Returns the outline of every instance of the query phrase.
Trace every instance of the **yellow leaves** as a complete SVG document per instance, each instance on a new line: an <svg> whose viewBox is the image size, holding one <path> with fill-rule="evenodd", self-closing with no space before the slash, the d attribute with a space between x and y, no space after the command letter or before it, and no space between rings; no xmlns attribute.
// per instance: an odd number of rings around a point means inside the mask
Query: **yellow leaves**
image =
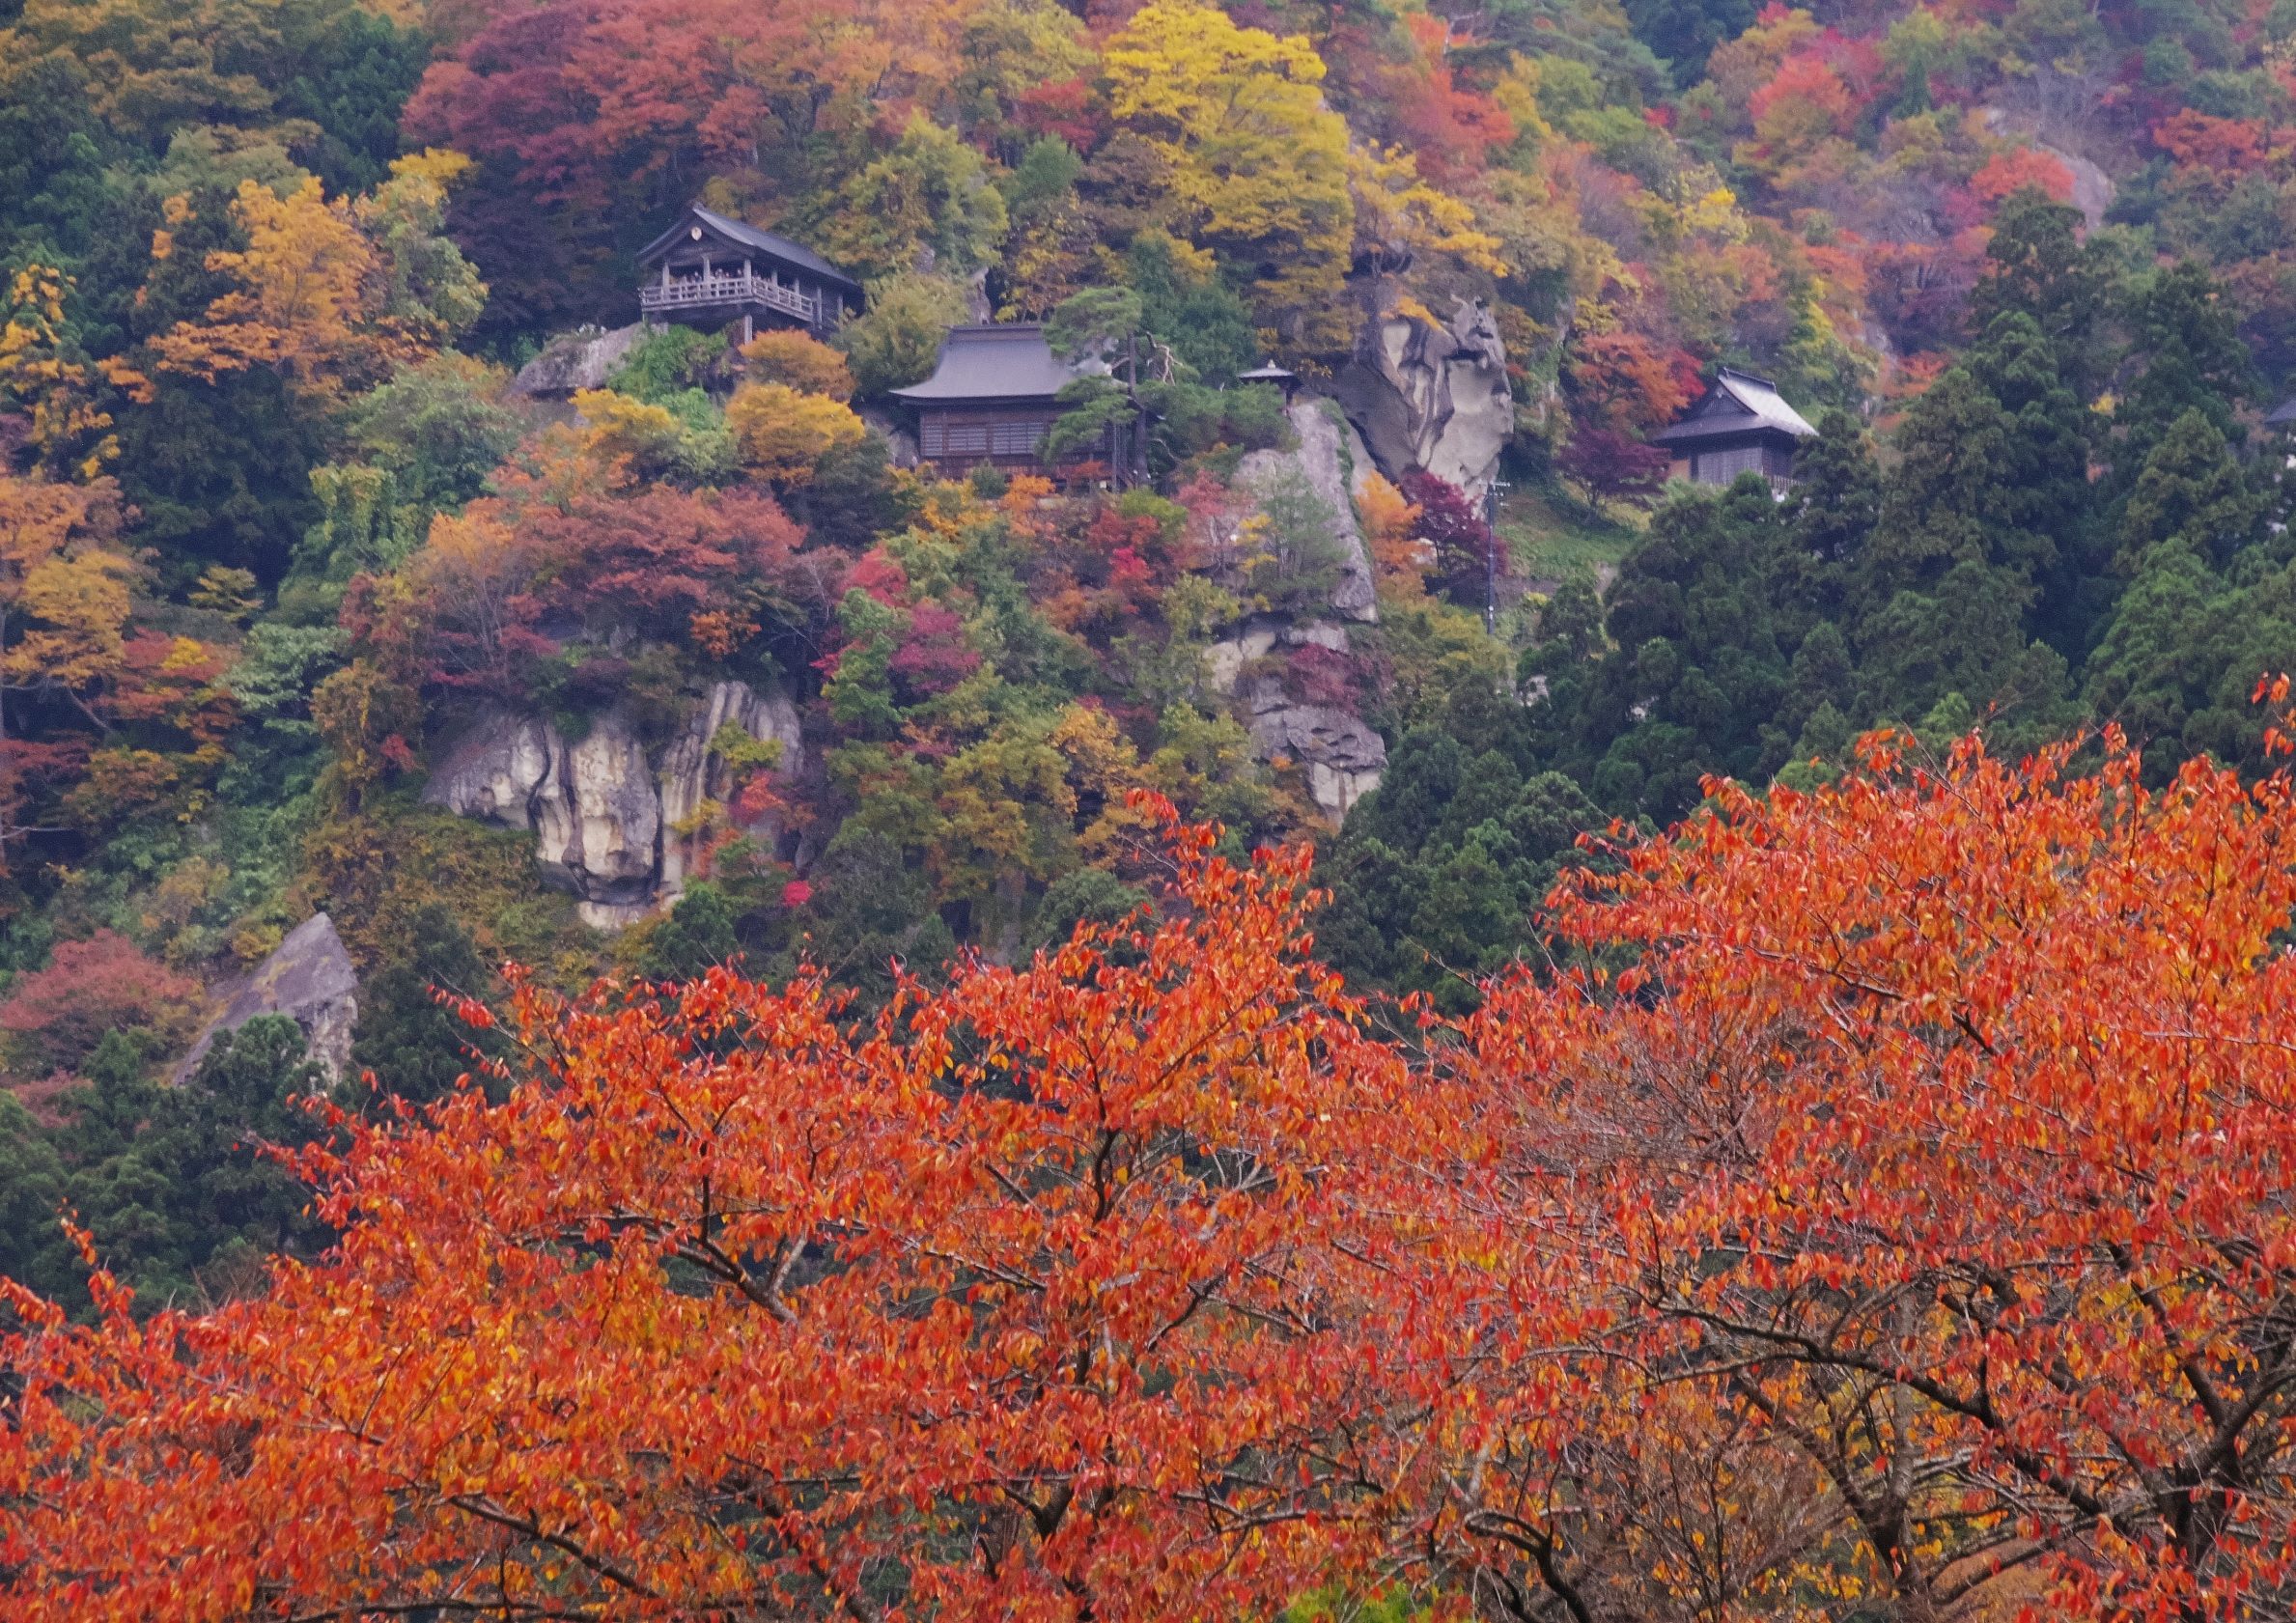
<svg viewBox="0 0 2296 1623"><path fill-rule="evenodd" d="M1509 266L1499 256L1499 238L1478 228L1471 206L1419 179L1415 156L1400 149L1358 148L1349 150L1348 166L1358 247L1391 268L1401 268L1421 253L1440 254L1495 276L1507 275Z"/></svg>
<svg viewBox="0 0 2296 1623"><path fill-rule="evenodd" d="M0 651L0 678L12 686L56 686L71 689L86 687L117 669L124 641L134 566L113 544L119 520L117 494L108 482L78 487L0 475L0 610L15 633Z"/></svg>
<svg viewBox="0 0 2296 1623"><path fill-rule="evenodd" d="M95 379L104 372L88 364L66 337L66 305L75 282L56 268L33 262L19 269L11 281L6 323L0 326L0 398L12 399L29 410L32 441L52 470L90 480L120 452L117 437L109 433L114 419L91 397Z"/></svg>
<svg viewBox="0 0 2296 1623"><path fill-rule="evenodd" d="M782 383L745 383L738 389L726 406L726 417L742 462L765 479L783 485L805 483L823 457L835 449L856 445L866 436L866 428L847 405L823 395L803 393Z"/></svg>
<svg viewBox="0 0 2296 1623"><path fill-rule="evenodd" d="M447 183L469 164L461 154L433 150L395 160L390 179L369 198L327 200L317 178L308 178L284 197L253 180L242 181L230 208L234 221L247 239L246 249L210 252L205 266L234 281L234 289L212 300L201 321L181 322L149 345L158 368L209 381L255 367L275 368L300 394L324 399L378 377L391 365L422 359L479 314L486 290L458 251L439 235ZM154 239L154 258L172 253L172 237ZM187 203L169 200L171 225Z"/></svg>
<svg viewBox="0 0 2296 1623"><path fill-rule="evenodd" d="M1304 36L1282 37L1236 25L1222 11L1195 0L1153 0L1108 42L1102 58L1111 115L1136 132L1171 168L1169 232L1200 247L1216 246L1259 268L1253 300L1263 319L1280 323L1328 317L1348 264L1354 222L1345 122L1325 104L1320 89L1325 66Z"/></svg>
<svg viewBox="0 0 2296 1623"><path fill-rule="evenodd" d="M333 393L357 346L366 285L376 272L375 255L343 201L327 202L315 177L282 199L252 179L241 182L231 213L250 241L247 250L210 252L206 267L237 280L240 288L212 301L203 322L182 322L151 343L162 368L211 381L228 373L259 366L277 367L307 393Z"/></svg>
<svg viewBox="0 0 2296 1623"><path fill-rule="evenodd" d="M610 482L621 484L675 463L683 436L683 425L669 409L610 389L577 391L572 401L583 423L583 455L611 470Z"/></svg>
<svg viewBox="0 0 2296 1623"><path fill-rule="evenodd" d="M777 330L761 333L739 350L747 378L758 382L782 384L796 390L844 402L851 400L855 384L845 356L807 334L793 330Z"/></svg>

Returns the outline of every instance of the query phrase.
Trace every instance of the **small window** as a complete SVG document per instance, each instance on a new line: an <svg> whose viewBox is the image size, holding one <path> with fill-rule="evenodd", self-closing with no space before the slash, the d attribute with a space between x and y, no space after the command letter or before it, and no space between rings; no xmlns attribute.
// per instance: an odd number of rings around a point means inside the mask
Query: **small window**
<svg viewBox="0 0 2296 1623"><path fill-rule="evenodd" d="M1034 455L1048 426L1042 419L994 424L992 443L993 454L999 457L1024 457Z"/></svg>

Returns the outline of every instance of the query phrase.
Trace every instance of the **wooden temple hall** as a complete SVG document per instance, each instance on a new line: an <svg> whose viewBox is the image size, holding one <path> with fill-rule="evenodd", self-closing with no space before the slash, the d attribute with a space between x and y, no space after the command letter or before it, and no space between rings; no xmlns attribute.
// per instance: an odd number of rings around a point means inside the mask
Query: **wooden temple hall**
<svg viewBox="0 0 2296 1623"><path fill-rule="evenodd" d="M1012 471L1046 471L1064 478L1085 477L1106 470L1108 448L1104 444L1081 446L1047 462L1040 454L1044 437L1062 410L1056 395L1083 370L1054 356L1040 322L960 324L947 332L932 378L892 394L916 412L919 457L949 476L961 476L979 464L990 464Z"/></svg>
<svg viewBox="0 0 2296 1623"><path fill-rule="evenodd" d="M671 228L639 252L641 319L717 330L739 321L744 342L761 327L797 327L824 337L863 303L860 284L802 245L695 205Z"/></svg>

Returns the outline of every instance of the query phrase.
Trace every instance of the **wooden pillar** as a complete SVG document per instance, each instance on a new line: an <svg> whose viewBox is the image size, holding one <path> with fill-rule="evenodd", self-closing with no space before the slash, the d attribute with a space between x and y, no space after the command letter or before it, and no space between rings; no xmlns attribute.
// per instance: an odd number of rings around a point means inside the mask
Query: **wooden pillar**
<svg viewBox="0 0 2296 1623"><path fill-rule="evenodd" d="M742 319L742 342L745 346L755 337L753 313L745 309Z"/></svg>

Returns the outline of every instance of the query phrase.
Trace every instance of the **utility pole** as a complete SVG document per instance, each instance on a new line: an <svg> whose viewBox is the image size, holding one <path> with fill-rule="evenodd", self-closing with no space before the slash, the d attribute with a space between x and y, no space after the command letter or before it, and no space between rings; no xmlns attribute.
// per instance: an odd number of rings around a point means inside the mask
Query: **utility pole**
<svg viewBox="0 0 2296 1623"><path fill-rule="evenodd" d="M1494 478L1487 487L1485 501L1488 538L1486 547L1486 634L1496 636L1497 609L1497 588L1500 542L1497 528L1501 493L1512 488L1507 482Z"/></svg>

